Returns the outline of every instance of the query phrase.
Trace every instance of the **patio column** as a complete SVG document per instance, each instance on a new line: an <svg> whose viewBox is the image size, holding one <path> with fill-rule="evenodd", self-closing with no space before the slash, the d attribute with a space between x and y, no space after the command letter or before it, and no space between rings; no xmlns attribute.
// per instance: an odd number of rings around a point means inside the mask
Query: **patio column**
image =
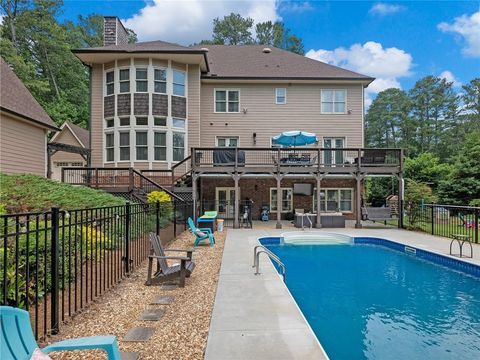
<svg viewBox="0 0 480 360"><path fill-rule="evenodd" d="M236 173L232 175L235 184L234 213L234 228L239 228L239 204L240 200L239 193L239 186L240 174Z"/></svg>
<svg viewBox="0 0 480 360"><path fill-rule="evenodd" d="M316 174L316 193L315 195L317 200L316 211L317 214L316 219L316 223L315 227L317 228L321 228L322 227L321 222L321 204L320 200L321 182L322 177L320 174Z"/></svg>
<svg viewBox="0 0 480 360"><path fill-rule="evenodd" d="M397 176L398 180L398 228L403 228L404 226L403 219L404 221L404 185L403 174L401 173Z"/></svg>
<svg viewBox="0 0 480 360"><path fill-rule="evenodd" d="M362 201L361 192L361 182L363 178L363 176L359 173L357 173L356 178L356 219L355 228L362 228L361 219L362 214L361 209L361 199Z"/></svg>
<svg viewBox="0 0 480 360"><path fill-rule="evenodd" d="M192 199L193 215L192 213L194 223L196 224L197 220L197 181L198 175L196 174L192 174Z"/></svg>
<svg viewBox="0 0 480 360"><path fill-rule="evenodd" d="M276 177L277 183L277 212L276 210L277 216L276 229L282 229L281 216L281 210L282 206L281 197L281 181L282 175L278 174L274 177Z"/></svg>

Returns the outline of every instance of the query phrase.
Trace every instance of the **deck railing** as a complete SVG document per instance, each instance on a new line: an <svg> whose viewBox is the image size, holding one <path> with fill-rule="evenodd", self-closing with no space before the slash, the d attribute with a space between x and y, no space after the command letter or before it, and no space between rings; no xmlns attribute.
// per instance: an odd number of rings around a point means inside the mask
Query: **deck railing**
<svg viewBox="0 0 480 360"><path fill-rule="evenodd" d="M356 148L238 148L220 148L192 148L192 168L216 167L220 171L221 167L231 167L238 168L242 167L273 168L296 168L300 170L307 168L392 168L402 167L403 157L403 149L378 149Z"/></svg>

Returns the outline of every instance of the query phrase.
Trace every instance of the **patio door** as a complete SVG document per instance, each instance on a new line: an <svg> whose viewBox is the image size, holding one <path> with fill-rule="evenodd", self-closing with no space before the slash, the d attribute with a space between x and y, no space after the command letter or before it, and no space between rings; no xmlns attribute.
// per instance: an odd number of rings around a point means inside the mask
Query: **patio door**
<svg viewBox="0 0 480 360"><path fill-rule="evenodd" d="M333 151L335 150L325 150L324 155L324 163L327 165L343 164L344 160L343 151L341 150ZM324 148L329 149L339 149L344 148L344 138L324 138Z"/></svg>
<svg viewBox="0 0 480 360"><path fill-rule="evenodd" d="M235 187L216 187L216 210L220 218L234 218L235 191Z"/></svg>

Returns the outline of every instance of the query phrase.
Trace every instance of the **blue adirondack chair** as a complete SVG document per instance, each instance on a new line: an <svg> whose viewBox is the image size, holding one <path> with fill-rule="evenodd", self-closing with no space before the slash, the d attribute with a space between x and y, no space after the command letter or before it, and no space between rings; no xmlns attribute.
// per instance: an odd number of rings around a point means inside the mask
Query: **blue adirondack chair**
<svg viewBox="0 0 480 360"><path fill-rule="evenodd" d="M192 219L188 217L188 223L190 230L194 235L196 238L194 244L194 246L198 246L200 242L205 240L209 241L211 247L215 244L215 240L211 229L209 228L200 228L196 227Z"/></svg>
<svg viewBox="0 0 480 360"><path fill-rule="evenodd" d="M29 315L27 311L8 306L0 306L0 359L5 360L25 360L30 359L34 351L38 347L31 327ZM66 340L54 343L40 350L44 353L49 353L55 351L101 349L107 352L109 360L120 360L121 356L115 336L94 336Z"/></svg>

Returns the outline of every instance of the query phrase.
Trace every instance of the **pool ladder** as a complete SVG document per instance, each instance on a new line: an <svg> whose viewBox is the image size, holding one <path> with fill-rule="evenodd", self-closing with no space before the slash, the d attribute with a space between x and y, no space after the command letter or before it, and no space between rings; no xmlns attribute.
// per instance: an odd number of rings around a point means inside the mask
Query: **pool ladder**
<svg viewBox="0 0 480 360"><path fill-rule="evenodd" d="M252 268L256 269L254 275L259 275L260 274L259 269L259 257L261 253L265 253L270 259L276 262L280 269L279 271L281 276L282 276L284 282L285 282L286 270L285 266L279 257L262 245L258 245L254 247L254 262Z"/></svg>

